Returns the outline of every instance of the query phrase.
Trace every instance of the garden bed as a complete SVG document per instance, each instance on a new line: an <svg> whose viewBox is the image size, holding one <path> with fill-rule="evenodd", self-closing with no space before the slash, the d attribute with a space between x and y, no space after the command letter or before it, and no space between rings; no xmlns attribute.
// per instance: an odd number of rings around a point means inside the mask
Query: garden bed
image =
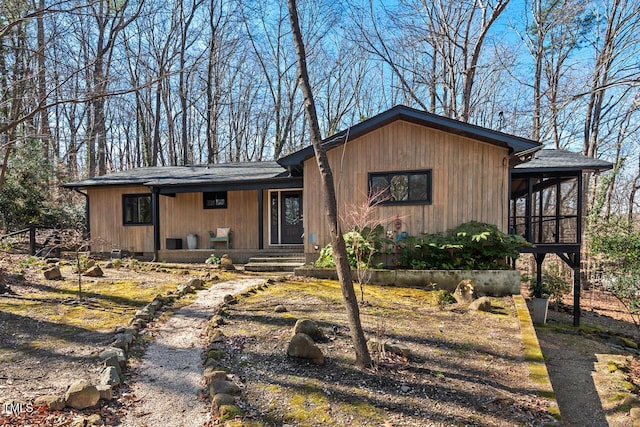
<svg viewBox="0 0 640 427"><path fill-rule="evenodd" d="M366 271L368 276L367 284L407 286L429 289L440 289L453 292L461 280L469 279L475 282L477 296L509 296L515 294L520 294L521 285L519 272L514 270L435 270L371 269ZM296 275L324 279L337 280L337 270L304 266L294 270ZM352 270L352 277L356 278L356 271Z"/></svg>

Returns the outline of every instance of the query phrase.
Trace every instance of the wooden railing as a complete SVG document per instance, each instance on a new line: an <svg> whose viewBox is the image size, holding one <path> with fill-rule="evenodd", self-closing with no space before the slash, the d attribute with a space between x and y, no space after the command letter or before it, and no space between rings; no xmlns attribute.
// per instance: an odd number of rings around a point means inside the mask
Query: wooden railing
<svg viewBox="0 0 640 427"><path fill-rule="evenodd" d="M0 243L12 237L23 236L23 239L17 241L28 241L28 254L35 256L45 256L53 255L59 258L61 246L61 237L58 229L50 227L45 227L32 224L27 227L1 236L0 237ZM44 240L41 244L38 244L38 234L43 234ZM48 233L42 233L45 229Z"/></svg>

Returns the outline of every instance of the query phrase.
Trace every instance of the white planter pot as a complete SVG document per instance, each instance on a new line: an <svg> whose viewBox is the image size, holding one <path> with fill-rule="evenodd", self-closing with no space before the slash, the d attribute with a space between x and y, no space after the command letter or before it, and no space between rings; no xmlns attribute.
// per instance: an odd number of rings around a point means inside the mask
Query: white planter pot
<svg viewBox="0 0 640 427"><path fill-rule="evenodd" d="M532 319L534 324L544 324L546 323L548 307L548 298L533 298L533 314Z"/></svg>
<svg viewBox="0 0 640 427"><path fill-rule="evenodd" d="M188 249L193 250L198 248L198 238L197 234L188 234L187 237L187 245Z"/></svg>

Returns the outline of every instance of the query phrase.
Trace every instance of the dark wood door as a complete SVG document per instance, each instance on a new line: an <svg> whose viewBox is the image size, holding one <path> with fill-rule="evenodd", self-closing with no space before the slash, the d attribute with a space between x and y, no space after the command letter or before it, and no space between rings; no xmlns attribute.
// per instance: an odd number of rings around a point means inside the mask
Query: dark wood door
<svg viewBox="0 0 640 427"><path fill-rule="evenodd" d="M303 225L303 214L302 191L281 192L281 244L303 244L303 239L304 228Z"/></svg>

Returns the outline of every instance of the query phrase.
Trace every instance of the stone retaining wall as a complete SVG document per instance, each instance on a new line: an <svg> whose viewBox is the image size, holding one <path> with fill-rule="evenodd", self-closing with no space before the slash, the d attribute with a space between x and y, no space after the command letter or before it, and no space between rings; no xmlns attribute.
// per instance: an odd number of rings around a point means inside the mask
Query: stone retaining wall
<svg viewBox="0 0 640 427"><path fill-rule="evenodd" d="M404 270L372 269L367 272L371 275L367 283L382 285L409 286L414 287L430 287L435 284L435 288L453 292L460 281L467 279L473 280L477 296L507 296L520 293L521 282L519 272L514 270ZM296 275L325 279L337 280L337 274L335 269L323 269L303 266L294 270ZM352 278L356 277L355 270L352 270Z"/></svg>

